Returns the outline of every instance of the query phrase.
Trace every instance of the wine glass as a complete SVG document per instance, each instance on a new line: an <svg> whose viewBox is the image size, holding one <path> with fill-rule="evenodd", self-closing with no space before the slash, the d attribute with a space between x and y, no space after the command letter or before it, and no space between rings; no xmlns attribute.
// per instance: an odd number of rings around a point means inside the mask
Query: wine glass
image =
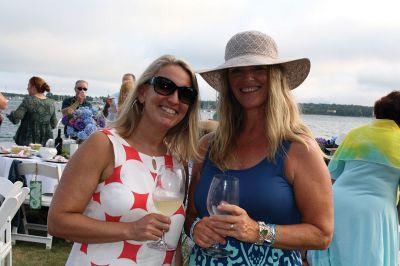
<svg viewBox="0 0 400 266"><path fill-rule="evenodd" d="M217 208L223 201L230 204L239 205L239 179L236 177L224 174L218 174L214 176L210 185L207 197L207 209L210 215L229 215L229 213L223 212ZM224 249L217 243L210 247L202 250L206 255L218 258L221 258L229 256L232 253Z"/></svg>
<svg viewBox="0 0 400 266"><path fill-rule="evenodd" d="M182 204L184 199L185 191L185 172L183 168L178 166L162 165L158 171L155 183L155 187L152 193L152 198L155 206L158 212L164 215L169 216L173 215L179 208ZM174 250L174 248L168 246L164 239L164 231L161 239L156 242L147 243L149 247L160 250Z"/></svg>

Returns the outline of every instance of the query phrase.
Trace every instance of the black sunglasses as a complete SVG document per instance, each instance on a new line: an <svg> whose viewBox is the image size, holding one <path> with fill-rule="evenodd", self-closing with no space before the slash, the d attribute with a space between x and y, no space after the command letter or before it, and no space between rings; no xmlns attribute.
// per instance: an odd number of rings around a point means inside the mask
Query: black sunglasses
<svg viewBox="0 0 400 266"><path fill-rule="evenodd" d="M77 87L76 89L80 91L83 91L81 90L86 91L89 90L85 87Z"/></svg>
<svg viewBox="0 0 400 266"><path fill-rule="evenodd" d="M172 81L167 78L159 76L157 76L152 78L147 82L145 83L152 85L154 88L155 92L161 95L166 96L173 94L177 89L178 91L178 97L181 102L188 105L192 104L196 99L197 95L197 92L194 88L190 87L179 87Z"/></svg>

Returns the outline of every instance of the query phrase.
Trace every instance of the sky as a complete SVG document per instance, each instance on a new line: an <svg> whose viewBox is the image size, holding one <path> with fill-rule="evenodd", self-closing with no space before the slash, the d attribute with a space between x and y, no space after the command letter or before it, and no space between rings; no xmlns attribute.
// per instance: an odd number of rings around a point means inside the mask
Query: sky
<svg viewBox="0 0 400 266"><path fill-rule="evenodd" d="M80 78L89 81L89 96L106 96L119 90L122 75L129 71L138 77L153 60L164 54L172 54L187 61L197 70L213 68L223 63L225 46L229 39L238 32L249 30L259 30L269 35L277 42L280 58L308 57L311 61L311 71L305 82L292 92L297 101L303 103L330 103L372 106L377 99L393 90L400 90L400 0L326 0L280 1L232 0L148 0L144 1L128 0L70 0L66 1L52 0L0 0L0 92L26 93L27 82L31 76L39 76L45 79L55 94L73 94L74 82ZM216 92L199 76L200 94L201 100L215 100Z"/></svg>

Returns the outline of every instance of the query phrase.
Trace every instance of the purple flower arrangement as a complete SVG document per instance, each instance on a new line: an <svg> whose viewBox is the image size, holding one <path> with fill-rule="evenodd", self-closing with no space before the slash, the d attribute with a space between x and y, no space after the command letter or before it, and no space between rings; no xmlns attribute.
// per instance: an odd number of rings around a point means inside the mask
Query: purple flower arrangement
<svg viewBox="0 0 400 266"><path fill-rule="evenodd" d="M315 139L319 145L322 151L328 154L329 154L329 151L325 149L330 148L336 148L339 146L336 143L336 141L337 137L332 137L331 139L327 139L320 137L315 138Z"/></svg>
<svg viewBox="0 0 400 266"><path fill-rule="evenodd" d="M104 128L105 124L105 120L102 114L96 112L90 108L86 107L81 107L71 114L67 115L62 118L62 123L67 127L66 130L67 135L79 141L83 141L87 139L90 135L96 131L97 129Z"/></svg>

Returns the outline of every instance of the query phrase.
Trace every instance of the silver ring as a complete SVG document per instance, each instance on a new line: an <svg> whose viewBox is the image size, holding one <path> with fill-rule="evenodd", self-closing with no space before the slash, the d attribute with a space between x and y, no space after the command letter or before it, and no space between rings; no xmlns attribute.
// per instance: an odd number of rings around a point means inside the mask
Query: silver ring
<svg viewBox="0 0 400 266"><path fill-rule="evenodd" d="M230 224L230 229L232 230L234 228L234 224Z"/></svg>

